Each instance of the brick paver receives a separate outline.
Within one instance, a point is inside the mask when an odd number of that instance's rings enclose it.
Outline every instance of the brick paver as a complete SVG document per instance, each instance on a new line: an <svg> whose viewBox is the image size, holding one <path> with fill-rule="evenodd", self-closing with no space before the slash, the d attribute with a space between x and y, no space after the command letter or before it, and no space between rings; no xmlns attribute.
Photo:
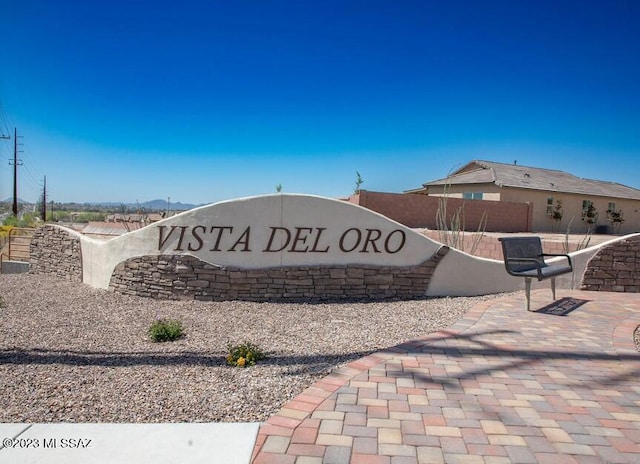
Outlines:
<svg viewBox="0 0 640 464"><path fill-rule="evenodd" d="M633 340L633 332L640 323L640 295L632 294L559 290L554 307L574 309L563 316L524 311L522 293L479 304L452 327L357 360L317 382L262 425L254 450L253 463L428 463L559 462L584 463L599 462L640 463L640 356ZM532 292L532 308L549 306L549 289Z"/></svg>

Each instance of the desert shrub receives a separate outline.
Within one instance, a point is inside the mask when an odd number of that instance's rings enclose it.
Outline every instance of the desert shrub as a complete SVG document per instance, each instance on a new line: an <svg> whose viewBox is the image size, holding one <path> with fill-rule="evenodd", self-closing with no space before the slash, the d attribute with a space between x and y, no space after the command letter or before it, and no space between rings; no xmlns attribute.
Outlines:
<svg viewBox="0 0 640 464"><path fill-rule="evenodd" d="M246 341L238 345L232 345L230 342L227 346L228 355L227 355L226 360L227 364L231 366L243 367L255 365L260 360L266 359L266 354L255 344Z"/></svg>
<svg viewBox="0 0 640 464"><path fill-rule="evenodd" d="M171 320L159 318L154 321L149 328L148 333L152 341L157 342L173 341L184 336L184 330L182 324L179 320Z"/></svg>

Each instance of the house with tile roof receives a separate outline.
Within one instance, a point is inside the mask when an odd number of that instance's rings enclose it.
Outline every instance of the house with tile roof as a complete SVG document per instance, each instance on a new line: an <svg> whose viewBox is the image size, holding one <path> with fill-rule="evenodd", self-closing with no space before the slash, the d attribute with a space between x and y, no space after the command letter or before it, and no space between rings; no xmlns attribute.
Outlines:
<svg viewBox="0 0 640 464"><path fill-rule="evenodd" d="M582 233L589 229L595 233L631 233L640 231L640 190L617 183L581 178L564 171L477 160L468 163L445 178L425 183L421 188L407 191L407 193L467 199L530 203L533 207L532 230L538 232L565 232L570 225L571 233Z"/></svg>

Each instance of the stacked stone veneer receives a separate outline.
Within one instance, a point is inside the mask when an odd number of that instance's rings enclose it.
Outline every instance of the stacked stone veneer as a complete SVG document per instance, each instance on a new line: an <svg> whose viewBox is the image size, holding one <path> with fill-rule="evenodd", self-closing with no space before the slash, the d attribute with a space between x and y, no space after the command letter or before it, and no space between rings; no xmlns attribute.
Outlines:
<svg viewBox="0 0 640 464"><path fill-rule="evenodd" d="M36 230L31 240L30 251L30 273L39 274L53 274L75 282L82 282L82 260L80 238L71 234L62 228L51 225L46 225Z"/></svg>
<svg viewBox="0 0 640 464"><path fill-rule="evenodd" d="M133 258L119 264L112 275L109 289L122 293L161 299L191 299L209 301L238 300L259 301L304 301L413 299L424 296L436 265L448 249L443 247L433 258L418 266L406 267L375 267L358 265L336 266L305 266L259 269L244 269L214 266L189 255L164 255Z"/></svg>
<svg viewBox="0 0 640 464"><path fill-rule="evenodd" d="M581 289L585 290L640 293L640 236L635 236L602 248L588 263L584 276Z"/></svg>

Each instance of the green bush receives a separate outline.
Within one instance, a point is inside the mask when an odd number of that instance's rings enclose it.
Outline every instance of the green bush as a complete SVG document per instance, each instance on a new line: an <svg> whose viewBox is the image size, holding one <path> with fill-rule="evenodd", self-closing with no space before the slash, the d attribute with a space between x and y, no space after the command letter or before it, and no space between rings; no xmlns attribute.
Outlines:
<svg viewBox="0 0 640 464"><path fill-rule="evenodd" d="M184 330L182 324L179 320L158 319L153 322L148 331L148 333L152 341L157 342L173 341L183 336L184 334Z"/></svg>
<svg viewBox="0 0 640 464"><path fill-rule="evenodd" d="M245 342L235 346L230 343L227 346L228 354L226 358L227 365L241 367L252 366L256 364L256 362L267 358L266 354L256 345L250 342Z"/></svg>
<svg viewBox="0 0 640 464"><path fill-rule="evenodd" d="M19 219L14 215L10 215L5 218L2 224L4 226L24 228L33 228L37 226L40 222L40 216L36 213L21 213Z"/></svg>

